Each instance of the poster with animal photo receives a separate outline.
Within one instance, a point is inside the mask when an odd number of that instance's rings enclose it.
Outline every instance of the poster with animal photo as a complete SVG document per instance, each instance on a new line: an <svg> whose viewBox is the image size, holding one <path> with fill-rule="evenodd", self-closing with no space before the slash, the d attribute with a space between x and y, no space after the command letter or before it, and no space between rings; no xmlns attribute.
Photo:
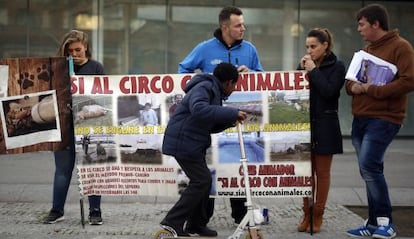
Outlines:
<svg viewBox="0 0 414 239"><path fill-rule="evenodd" d="M173 157L162 153L163 138L169 122L176 112L183 112L188 102L184 88L192 77L191 74L143 75L73 75L72 80L72 101L74 121L76 159L78 171L79 187L84 195L128 195L177 196L187 187L189 179ZM310 130L309 105L309 85L304 71L281 71L277 72L254 72L241 74L234 93L223 102L223 106L242 110L248 115L242 126L242 133L245 152L248 162L248 172L252 195L256 197L305 197L311 195ZM224 131L211 135L211 146L206 151L205 159L212 178L212 185L210 193L211 197L244 197L244 177L241 166L240 141L236 127L230 127ZM198 134L181 136L200 141ZM199 127L205 127L202 122Z"/></svg>
<svg viewBox="0 0 414 239"><path fill-rule="evenodd" d="M89 164L109 162L115 162L117 158L116 155L114 134L105 134L101 129L107 125L113 125L112 102L112 97L103 95L94 96L86 95L72 96L72 107L74 119L75 132L76 156L79 164ZM93 132L89 131L90 127L93 127Z"/></svg>
<svg viewBox="0 0 414 239"><path fill-rule="evenodd" d="M71 134L72 130L71 98L70 87L69 62L67 58L63 57L30 57L26 58L4 58L0 59L0 95L3 120L0 120L0 154L16 154L29 152L62 150L68 146L68 144L73 142L72 138L64 136ZM52 118L43 118L45 111L47 105L47 115Z"/></svg>
<svg viewBox="0 0 414 239"><path fill-rule="evenodd" d="M17 148L44 142L61 141L59 118L58 114L56 92L53 90L44 92L1 98L0 106L1 118L3 128L5 144L7 149Z"/></svg>

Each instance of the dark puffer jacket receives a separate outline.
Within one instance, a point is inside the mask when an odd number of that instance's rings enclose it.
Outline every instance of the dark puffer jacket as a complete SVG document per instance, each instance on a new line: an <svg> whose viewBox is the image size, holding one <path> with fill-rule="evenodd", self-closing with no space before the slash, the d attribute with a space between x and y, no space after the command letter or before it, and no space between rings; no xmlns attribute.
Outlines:
<svg viewBox="0 0 414 239"><path fill-rule="evenodd" d="M181 103L177 108L171 117L167 126L164 136L162 148L163 154L170 155L180 158L187 158L190 160L204 160L206 151L211 145L211 134L220 132L232 126L237 121L238 109L229 107L223 107L222 102L224 98L223 89L219 80L214 75L206 74L197 74L188 82L184 90L186 94Z"/></svg>

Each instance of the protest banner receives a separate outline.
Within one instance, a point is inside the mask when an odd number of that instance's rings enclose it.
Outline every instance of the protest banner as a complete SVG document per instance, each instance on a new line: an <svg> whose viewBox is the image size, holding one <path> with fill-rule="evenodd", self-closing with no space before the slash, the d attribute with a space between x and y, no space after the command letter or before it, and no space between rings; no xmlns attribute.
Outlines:
<svg viewBox="0 0 414 239"><path fill-rule="evenodd" d="M163 155L161 149L164 131L170 116L185 95L182 89L191 78L192 74L147 74L145 75L78 75L71 78L76 149L80 186L84 195L155 195L174 196L182 192L188 181L173 157ZM236 90L224 103L225 106L235 107L248 112L248 117L243 125L243 134L248 165L248 173L253 197L307 197L311 195L310 136L309 107L309 84L304 71L278 71L276 72L253 72L241 74ZM213 178L212 197L245 197L243 175L240 159L240 150L236 128L230 128L224 132L212 135L212 147L208 150L206 159ZM156 120L148 121L149 115L155 116Z"/></svg>

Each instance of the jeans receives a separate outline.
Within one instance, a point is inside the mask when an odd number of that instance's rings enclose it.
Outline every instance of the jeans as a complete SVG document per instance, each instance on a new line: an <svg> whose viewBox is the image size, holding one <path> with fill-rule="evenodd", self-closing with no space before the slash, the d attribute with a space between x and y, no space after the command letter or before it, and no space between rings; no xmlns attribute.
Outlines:
<svg viewBox="0 0 414 239"><path fill-rule="evenodd" d="M354 117L352 125L352 143L355 148L357 154L360 172L363 179L365 181L367 194L369 216L368 220L368 224L377 225L376 217L388 217L392 224L392 209L387 184L383 173L384 167L384 155L387 148L394 138L401 126L381 119L364 117Z"/></svg>
<svg viewBox="0 0 414 239"><path fill-rule="evenodd" d="M54 152L55 164L55 170L53 188L53 203L52 210L58 211L64 214L64 207L66 200L68 191L70 184L75 163L74 149L72 147L70 150L58 151ZM101 199L100 195L94 195L88 197L89 203L89 210L100 209Z"/></svg>

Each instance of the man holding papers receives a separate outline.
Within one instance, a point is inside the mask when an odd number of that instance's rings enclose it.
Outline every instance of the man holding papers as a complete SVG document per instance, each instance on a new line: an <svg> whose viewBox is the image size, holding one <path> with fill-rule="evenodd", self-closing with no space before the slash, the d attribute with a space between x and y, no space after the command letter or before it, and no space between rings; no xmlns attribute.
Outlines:
<svg viewBox="0 0 414 239"><path fill-rule="evenodd" d="M400 36L397 29L389 30L387 9L383 6L378 4L370 4L359 10L356 17L358 24L358 31L363 39L369 43L363 50L370 54L396 66L397 72L389 83L382 85L370 84L376 79L370 79L363 83L352 80L346 82L347 93L352 96L352 112L354 116L352 126L352 142L356 151L361 175L366 184L369 217L362 227L347 231L347 234L353 237L386 238L395 238L396 230L393 224L392 209L387 184L383 173L385 152L399 130L406 116L407 102L407 94L414 90L414 51L412 45Z"/></svg>
<svg viewBox="0 0 414 239"><path fill-rule="evenodd" d="M362 83L368 83L379 86L387 84L393 80L397 71L397 67L393 64L383 60L377 57L362 50L358 51L360 52L355 52L345 77L347 80L351 80L358 81Z"/></svg>

